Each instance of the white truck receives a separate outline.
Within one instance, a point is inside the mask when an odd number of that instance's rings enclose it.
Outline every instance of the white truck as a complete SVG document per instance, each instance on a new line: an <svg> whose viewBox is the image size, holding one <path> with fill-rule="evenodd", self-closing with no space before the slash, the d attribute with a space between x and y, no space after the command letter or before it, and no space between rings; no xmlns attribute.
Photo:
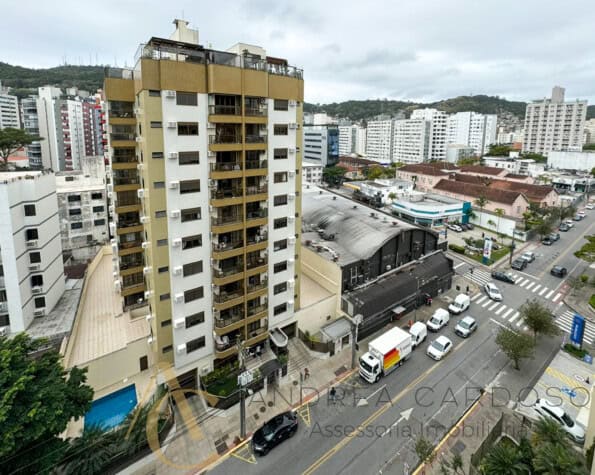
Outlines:
<svg viewBox="0 0 595 475"><path fill-rule="evenodd" d="M361 356L359 362L359 372L361 377L370 383L376 383L381 377L386 375L399 366L410 357L412 349L412 338L409 333L399 328L394 327L369 343L368 348L368 352Z"/></svg>

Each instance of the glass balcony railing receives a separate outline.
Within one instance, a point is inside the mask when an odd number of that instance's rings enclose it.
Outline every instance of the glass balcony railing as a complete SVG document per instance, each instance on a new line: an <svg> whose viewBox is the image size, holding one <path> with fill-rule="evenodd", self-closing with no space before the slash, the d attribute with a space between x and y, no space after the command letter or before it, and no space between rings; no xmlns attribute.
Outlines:
<svg viewBox="0 0 595 475"><path fill-rule="evenodd" d="M209 135L209 144L242 144L242 134L222 134L220 135Z"/></svg>
<svg viewBox="0 0 595 475"><path fill-rule="evenodd" d="M241 115L241 109L240 105L209 105L209 114L214 115Z"/></svg>
<svg viewBox="0 0 595 475"><path fill-rule="evenodd" d="M242 215L232 215L230 216L215 216L211 218L211 224L217 226L227 225L231 224L240 223L244 220Z"/></svg>
<svg viewBox="0 0 595 475"><path fill-rule="evenodd" d="M218 278L223 278L243 272L243 266L240 262L240 264L230 267L228 267L224 269L218 269L214 268L213 271L213 275Z"/></svg>
<svg viewBox="0 0 595 475"><path fill-rule="evenodd" d="M234 240L236 241L224 242L213 242L212 247L213 251L218 252L222 252L240 248L243 246L243 240Z"/></svg>
<svg viewBox="0 0 595 475"><path fill-rule="evenodd" d="M246 160L246 168L247 170L254 169L267 169L268 164L268 160Z"/></svg>
<svg viewBox="0 0 595 475"><path fill-rule="evenodd" d="M248 308L247 313L248 317L253 316L259 313L263 312L267 310L268 306L267 304L263 304L258 306L250 307Z"/></svg>
<svg viewBox="0 0 595 475"><path fill-rule="evenodd" d="M210 166L211 171L238 171L242 169L241 163L239 162L223 162L219 163L211 163Z"/></svg>

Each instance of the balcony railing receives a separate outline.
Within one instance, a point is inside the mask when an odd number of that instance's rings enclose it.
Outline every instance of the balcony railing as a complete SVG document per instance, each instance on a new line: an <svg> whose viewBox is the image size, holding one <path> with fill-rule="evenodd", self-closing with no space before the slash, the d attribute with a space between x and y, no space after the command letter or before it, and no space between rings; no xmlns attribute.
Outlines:
<svg viewBox="0 0 595 475"><path fill-rule="evenodd" d="M211 171L238 171L242 169L241 163L239 162L224 162L220 163L211 163L210 167Z"/></svg>
<svg viewBox="0 0 595 475"><path fill-rule="evenodd" d="M217 226L227 225L230 224L240 223L243 221L243 217L240 213L240 215L224 216L215 216L211 218L211 224Z"/></svg>
<svg viewBox="0 0 595 475"><path fill-rule="evenodd" d="M142 243L142 240L134 240L136 241L132 241L122 242L118 244L119 249L127 249L136 247L140 247Z"/></svg>
<svg viewBox="0 0 595 475"><path fill-rule="evenodd" d="M249 330L248 339L250 339L255 338L263 334L268 331L267 327L260 327L260 328L250 331Z"/></svg>
<svg viewBox="0 0 595 475"><path fill-rule="evenodd" d="M134 219L136 220L119 220L117 223L117 227L120 228L125 228L130 227L137 226L141 224L139 219Z"/></svg>
<svg viewBox="0 0 595 475"><path fill-rule="evenodd" d="M241 109L240 105L209 105L209 114L214 115L241 115Z"/></svg>
<svg viewBox="0 0 595 475"><path fill-rule="evenodd" d="M123 278L122 289L126 289L142 285L144 284L144 280L141 275L141 277L137 277L130 279Z"/></svg>
<svg viewBox="0 0 595 475"><path fill-rule="evenodd" d="M237 265L223 270L214 268L213 271L214 276L218 278L223 278L236 274L243 272L243 266L241 263Z"/></svg>
<svg viewBox="0 0 595 475"><path fill-rule="evenodd" d="M140 182L138 177L137 176L135 177L114 177L113 179L113 183L115 186L133 184L139 184Z"/></svg>
<svg viewBox="0 0 595 475"><path fill-rule="evenodd" d="M268 193L268 189L266 185L264 186L246 186L246 195L251 195Z"/></svg>
<svg viewBox="0 0 595 475"><path fill-rule="evenodd" d="M247 313L248 317L253 316L257 314L267 310L268 306L267 304L263 304L258 306L248 308Z"/></svg>
<svg viewBox="0 0 595 475"><path fill-rule="evenodd" d="M110 117L117 118L133 118L134 114L132 109L128 110L122 109L112 109L114 110L109 110L109 113Z"/></svg>
<svg viewBox="0 0 595 475"><path fill-rule="evenodd" d="M247 260L247 269L251 269L266 265L267 263L267 259L265 258L259 258L257 259L253 259Z"/></svg>
<svg viewBox="0 0 595 475"><path fill-rule="evenodd" d="M268 235L266 232L262 235L257 235L253 237L248 237L247 241L248 245L258 244L264 242L268 241Z"/></svg>
<svg viewBox="0 0 595 475"><path fill-rule="evenodd" d="M267 288L268 284L268 280L264 278L264 280L258 283L254 284L248 284L247 287L247 292L250 293Z"/></svg>
<svg viewBox="0 0 595 475"><path fill-rule="evenodd" d="M267 141L267 136L265 135L259 135L253 134L255 135L246 135L246 143L266 143Z"/></svg>
<svg viewBox="0 0 595 475"><path fill-rule="evenodd" d="M246 168L247 170L252 169L266 169L268 164L267 160L246 160Z"/></svg>
<svg viewBox="0 0 595 475"><path fill-rule="evenodd" d="M209 135L209 144L242 144L242 134L223 134L221 135Z"/></svg>
<svg viewBox="0 0 595 475"><path fill-rule="evenodd" d="M211 193L211 199L222 199L238 197L243 197L243 190L240 188L231 188L229 189L225 189L213 190Z"/></svg>
<svg viewBox="0 0 595 475"><path fill-rule="evenodd" d="M144 266L144 264L142 260L137 260L139 261L120 262L119 266L120 270L124 270L137 267Z"/></svg>
<svg viewBox="0 0 595 475"><path fill-rule="evenodd" d="M135 134L131 133L112 133L110 136L112 141L135 141Z"/></svg>
<svg viewBox="0 0 595 475"><path fill-rule="evenodd" d="M246 215L246 219L249 220L266 218L268 215L268 210L266 209L262 209L260 210L252 211L248 211Z"/></svg>
<svg viewBox="0 0 595 475"><path fill-rule="evenodd" d="M218 294L214 294L214 301L217 303L224 303L226 302L243 296L243 292L241 291L237 291L235 292L221 292Z"/></svg>
<svg viewBox="0 0 595 475"><path fill-rule="evenodd" d="M266 108L254 107L246 106L245 109L245 115L248 116L266 116L267 112Z"/></svg>
<svg viewBox="0 0 595 475"><path fill-rule="evenodd" d="M137 162L137 159L135 155L131 155L127 156L113 156L112 161L114 163L133 163Z"/></svg>
<svg viewBox="0 0 595 475"><path fill-rule="evenodd" d="M213 242L212 246L212 250L216 252L222 252L240 248L243 246L243 240L234 240L236 241L226 242Z"/></svg>
<svg viewBox="0 0 595 475"><path fill-rule="evenodd" d="M240 321L244 319L243 314L239 313L232 316L225 318L215 318L215 326L218 328L224 328ZM219 347L220 350L225 349L225 348L220 349ZM228 347L232 345L230 343L230 345Z"/></svg>

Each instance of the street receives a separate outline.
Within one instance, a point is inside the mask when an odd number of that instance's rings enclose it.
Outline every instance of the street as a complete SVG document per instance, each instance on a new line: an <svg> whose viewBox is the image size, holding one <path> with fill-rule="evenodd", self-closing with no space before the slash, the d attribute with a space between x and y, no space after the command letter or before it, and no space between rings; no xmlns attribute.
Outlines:
<svg viewBox="0 0 595 475"><path fill-rule="evenodd" d="M570 332L573 313L562 301L569 290L564 280L548 274L554 264L567 267L569 275L582 264L572 253L583 245L582 236L595 231L595 222L588 214L586 219L578 223L551 247L532 242L530 248L538 256L523 272L511 271L517 280L515 285L494 281L503 294L503 302L493 302L480 288L492 279L489 270L478 265L474 266L452 254L455 272L470 282L479 283L480 290L471 296L471 307L463 314L472 316L479 322L478 330L465 340L456 335L453 330L460 317L451 316L450 324L437 333L453 340L454 350L444 359L437 362L426 356L426 348L437 335L431 333L404 365L375 384L370 386L355 373L337 387L338 401L333 405L323 393L313 401L299 419L300 426L296 435L275 448L265 457L249 457L249 445L244 448L245 456L230 456L210 472L218 474L238 473L255 474L291 473L358 474L385 473L404 474L404 466L415 467L418 461L413 445L420 434L436 445L484 389L494 381L509 363L508 358L500 352L495 343L495 335L500 326L509 326L518 331L525 329L518 310L523 303L534 298L546 304L554 313L557 325L566 333ZM595 338L595 327L588 323L585 332L585 342L591 344ZM548 357L553 357L565 335L555 339L556 343L546 349ZM526 375L527 385L543 372L542 368ZM510 271L507 263L499 270ZM516 400L519 395L511 393L511 399ZM497 384L506 384L499 379Z"/></svg>

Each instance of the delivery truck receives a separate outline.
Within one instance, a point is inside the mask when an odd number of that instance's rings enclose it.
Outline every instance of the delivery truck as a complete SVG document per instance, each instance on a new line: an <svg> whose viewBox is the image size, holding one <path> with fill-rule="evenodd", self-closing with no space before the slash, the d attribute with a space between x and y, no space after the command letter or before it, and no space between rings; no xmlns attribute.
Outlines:
<svg viewBox="0 0 595 475"><path fill-rule="evenodd" d="M389 330L369 343L367 352L359 359L359 372L362 378L371 383L377 382L381 377L386 375L399 366L410 357L412 349L412 338L409 333L396 327Z"/></svg>

